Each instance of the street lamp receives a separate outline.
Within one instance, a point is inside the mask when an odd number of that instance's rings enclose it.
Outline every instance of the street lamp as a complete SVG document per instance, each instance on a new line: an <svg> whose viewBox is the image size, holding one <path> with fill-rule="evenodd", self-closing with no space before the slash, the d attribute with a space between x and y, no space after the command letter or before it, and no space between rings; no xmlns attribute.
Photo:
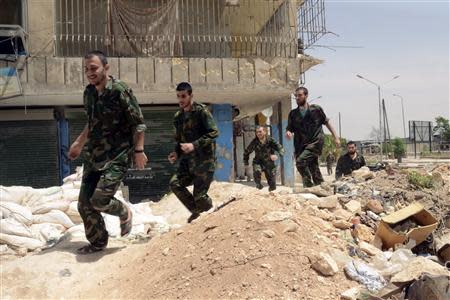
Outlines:
<svg viewBox="0 0 450 300"><path fill-rule="evenodd" d="M381 85L362 76L358 74L355 76L366 81L376 86L378 91L378 98L379 118L379 133L381 136L382 130L382 117L381 98ZM378 142L381 146L380 157L382 161L383 142L381 142L381 137L377 136ZM396 75L388 81L384 82L383 85L384 85L400 77L399 75Z"/></svg>
<svg viewBox="0 0 450 300"><path fill-rule="evenodd" d="M319 96L317 97L312 99L308 101L310 103L314 101L315 100L321 99L322 97L323 96Z"/></svg>
<svg viewBox="0 0 450 300"><path fill-rule="evenodd" d="M404 107L403 98L402 96L397 94L393 94L393 96L400 98L401 102L402 113L403 125L404 137L406 143L406 131L405 120Z"/></svg>

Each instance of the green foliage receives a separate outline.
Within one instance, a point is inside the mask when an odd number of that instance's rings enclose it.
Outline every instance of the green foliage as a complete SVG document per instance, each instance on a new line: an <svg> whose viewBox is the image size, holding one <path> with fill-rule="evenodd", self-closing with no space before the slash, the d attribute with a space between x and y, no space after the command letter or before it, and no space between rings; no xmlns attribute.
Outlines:
<svg viewBox="0 0 450 300"><path fill-rule="evenodd" d="M406 148L405 144L401 138L396 137L392 142L392 146L395 159L396 158L402 157L404 156L406 152Z"/></svg>
<svg viewBox="0 0 450 300"><path fill-rule="evenodd" d="M420 188L432 188L433 186L433 177L430 175L423 175L419 173L416 171L412 171L408 173L408 182L413 185Z"/></svg>
<svg viewBox="0 0 450 300"><path fill-rule="evenodd" d="M387 143L383 143L383 154L391 154L393 152L393 148L391 143L385 142Z"/></svg>
<svg viewBox="0 0 450 300"><path fill-rule="evenodd" d="M439 116L435 118L436 125L433 129L433 133L434 133L438 132L440 135L443 141L450 141L450 125L449 120L441 116Z"/></svg>
<svg viewBox="0 0 450 300"><path fill-rule="evenodd" d="M334 143L334 140L332 136L333 135L325 134L323 151L321 156L320 159L322 162L326 161L326 158L329 152L333 153L337 161L343 149L345 149L347 141L345 138L340 138L341 145L341 149L337 149Z"/></svg>

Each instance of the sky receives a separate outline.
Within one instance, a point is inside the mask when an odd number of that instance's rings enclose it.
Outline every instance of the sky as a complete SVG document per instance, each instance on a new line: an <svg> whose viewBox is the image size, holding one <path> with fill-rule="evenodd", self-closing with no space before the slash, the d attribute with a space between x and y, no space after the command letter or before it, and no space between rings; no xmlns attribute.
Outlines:
<svg viewBox="0 0 450 300"><path fill-rule="evenodd" d="M334 126L338 131L338 114L341 113L342 136L348 139L359 140L369 138L372 128L378 126L378 95L376 86L356 77L357 73L382 86L382 95L385 101L391 137L403 137L401 100L391 94L400 94L404 99L406 132L408 136L408 120L434 121L435 117L440 115L449 118L449 81L449 1L325 1L327 30L339 35L326 34L311 48L307 50L306 54L322 59L323 63L314 67L307 72L305 85L309 90L309 100L321 96L312 102L321 105ZM320 46L344 46L357 48L347 48L337 47L332 50ZM397 79L383 85L398 74Z"/></svg>

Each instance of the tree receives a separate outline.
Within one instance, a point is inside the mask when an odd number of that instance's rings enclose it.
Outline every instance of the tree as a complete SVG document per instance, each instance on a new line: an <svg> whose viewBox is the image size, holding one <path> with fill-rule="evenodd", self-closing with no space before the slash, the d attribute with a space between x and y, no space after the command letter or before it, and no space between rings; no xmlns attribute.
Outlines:
<svg viewBox="0 0 450 300"><path fill-rule="evenodd" d="M450 125L449 120L441 116L439 116L435 118L436 125L433 129L433 134L438 134L440 137L441 141L445 141L450 142Z"/></svg>
<svg viewBox="0 0 450 300"><path fill-rule="evenodd" d="M326 161L326 158L329 152L333 153L336 159L338 158L342 149L336 149L336 147L334 143L334 140L332 136L328 134L325 134L324 141L324 145L321 157L320 158L321 162ZM341 144L341 148L344 148L347 142L345 138L340 138Z"/></svg>
<svg viewBox="0 0 450 300"><path fill-rule="evenodd" d="M392 141L392 145L394 156L398 161L400 163L402 159L406 152L406 148L405 144L401 138L397 137Z"/></svg>

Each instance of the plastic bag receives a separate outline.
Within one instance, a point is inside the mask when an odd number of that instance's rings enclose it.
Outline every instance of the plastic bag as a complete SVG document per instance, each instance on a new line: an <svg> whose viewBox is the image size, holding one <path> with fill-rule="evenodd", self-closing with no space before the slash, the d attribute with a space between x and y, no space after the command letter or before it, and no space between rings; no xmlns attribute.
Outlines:
<svg viewBox="0 0 450 300"><path fill-rule="evenodd" d="M354 280L360 283L365 285L368 290L372 292L376 292L382 289L386 284L386 282L382 276L374 269L359 261L354 260L348 263L347 263L344 269L347 275Z"/></svg>

